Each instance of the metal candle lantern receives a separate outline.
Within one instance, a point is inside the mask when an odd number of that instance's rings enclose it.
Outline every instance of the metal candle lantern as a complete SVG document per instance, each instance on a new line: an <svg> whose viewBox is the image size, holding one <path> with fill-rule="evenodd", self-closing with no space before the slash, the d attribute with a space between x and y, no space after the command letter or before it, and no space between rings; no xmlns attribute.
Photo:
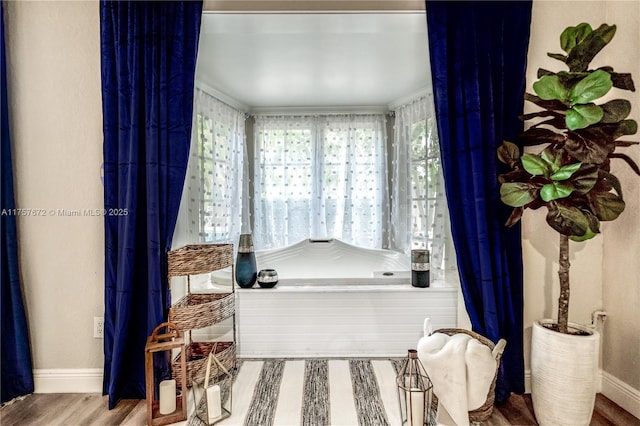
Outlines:
<svg viewBox="0 0 640 426"><path fill-rule="evenodd" d="M231 416L232 402L232 392L233 376L216 357L213 351L209 355L203 385L203 393L202 400L204 403L199 404L196 413L197 417L206 425L212 425Z"/></svg>
<svg viewBox="0 0 640 426"><path fill-rule="evenodd" d="M152 335L148 337L145 347L146 398L147 404L147 426L159 426L187 420L186 389L185 341L174 324L164 321L153 330ZM173 349L179 349L182 362L181 374L178 383L174 380L161 381L157 399L156 397L153 359L156 352L168 352L169 356ZM160 334L160 329L167 327L165 334ZM177 385L181 390L183 394L176 394ZM165 405L171 408L166 409Z"/></svg>
<svg viewBox="0 0 640 426"><path fill-rule="evenodd" d="M402 425L417 426L432 425L434 420L431 407L433 398L432 383L419 359L415 349L409 349L407 357L397 377L397 383L398 395L401 413Z"/></svg>

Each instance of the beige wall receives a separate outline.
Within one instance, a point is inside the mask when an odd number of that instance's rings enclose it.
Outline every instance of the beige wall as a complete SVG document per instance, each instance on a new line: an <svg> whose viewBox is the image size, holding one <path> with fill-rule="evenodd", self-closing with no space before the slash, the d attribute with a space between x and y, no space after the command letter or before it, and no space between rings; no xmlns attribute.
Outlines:
<svg viewBox="0 0 640 426"><path fill-rule="evenodd" d="M93 1L73 2L10 1L5 3L10 119L13 141L16 202L18 208L44 209L47 217L23 216L18 218L20 264L29 322L35 369L70 368L99 368L103 365L102 340L93 338L93 316L103 316L103 266L104 258L103 219L99 217L63 217L57 209L69 210L99 208L103 206L100 170L102 159L102 132L100 78L99 24L98 3Z"/></svg>
<svg viewBox="0 0 640 426"><path fill-rule="evenodd" d="M609 315L604 330L604 346L603 367L606 372L624 381L636 389L640 389L640 200L640 177L634 174L625 163L618 161L612 165L613 172L620 178L627 205L625 211L618 221L606 224L604 228L603 296L604 306ZM633 109L632 118L640 123L640 54L638 48L640 44L640 1L630 1L618 6L607 3L605 12L607 21L618 24L618 32L611 46L611 50L616 50L615 57L605 57L617 70L633 72L637 92L631 94ZM640 145L625 151L640 165ZM624 139L640 141L640 133Z"/></svg>
<svg viewBox="0 0 640 426"><path fill-rule="evenodd" d="M17 203L19 208L70 209L98 208L102 206L102 187L100 181L102 146L98 4L94 1L70 2L12 2L6 2L10 103L14 150ZM21 268L31 331L35 368L100 368L102 364L102 340L92 338L92 318L103 314L103 222L101 217L19 217ZM586 243L572 245L572 277L573 287L571 317L575 322L590 322L591 311L604 308L609 314L604 331L604 370L640 390L640 327L637 310L640 305L640 263L639 202L638 180L624 165L616 164L627 196L628 209L619 220L604 226L604 235ZM640 86L640 65L638 56L640 11L638 2L582 2L534 1L528 80L530 88L538 66L553 68L563 64L545 57L547 51L559 51L558 36L565 27L584 21L597 25L603 22L618 24L618 34L602 56L602 62L614 65L620 71L635 71L636 83ZM529 211L524 221L523 242L525 269L525 325L528 332L533 319L555 316L557 253L557 235L548 229L541 215ZM634 117L638 119L640 100L634 93ZM639 163L640 148L628 150Z"/></svg>
<svg viewBox="0 0 640 426"><path fill-rule="evenodd" d="M640 390L640 317L636 308L640 305L640 268L637 260L640 256L639 178L624 164L617 162L612 169L621 179L627 202L627 209L617 221L603 224L601 235L584 243L571 243L571 294L570 317L573 322L590 323L593 310L603 309L609 313L604 327L603 367L604 371ZM537 69L541 67L552 70L562 70L563 64L546 56L546 52L561 53L558 36L567 27L583 22L589 22L594 28L603 23L618 25L617 33L612 42L596 58L592 66L612 65L616 71L633 73L637 87L640 87L640 59L637 48L640 43L640 3L632 1L589 1L585 2L534 0L527 74L528 91L532 92L531 86L536 79ZM528 211L523 221L523 243L525 278L525 334L530 337L531 323L538 318L556 317L558 290L558 235L546 225L544 211L534 212ZM635 93L616 90L615 97L625 97L633 102L633 118L640 118L640 97ZM640 148L634 147L625 151L638 161L640 157ZM639 140L637 135L626 140Z"/></svg>

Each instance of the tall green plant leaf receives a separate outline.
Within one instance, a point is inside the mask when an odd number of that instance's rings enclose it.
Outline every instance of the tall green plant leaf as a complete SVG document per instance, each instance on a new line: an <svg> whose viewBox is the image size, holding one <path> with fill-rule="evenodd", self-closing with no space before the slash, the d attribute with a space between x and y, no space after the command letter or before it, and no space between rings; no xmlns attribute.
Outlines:
<svg viewBox="0 0 640 426"><path fill-rule="evenodd" d="M524 211L524 207L518 207L514 208L511 214L507 220L505 224L505 226L510 227L514 225L520 220L522 216Z"/></svg>
<svg viewBox="0 0 640 426"><path fill-rule="evenodd" d="M555 75L559 74L542 68L538 68L537 73L537 77L538 79L545 75Z"/></svg>
<svg viewBox="0 0 640 426"><path fill-rule="evenodd" d="M537 96L529 93L525 93L525 101L531 102L540 107L546 110L555 111L563 111L568 108L565 104L557 100L544 100Z"/></svg>
<svg viewBox="0 0 640 426"><path fill-rule="evenodd" d="M555 181L563 181L568 179L572 177L577 170L581 167L582 163L575 163L567 165L561 167L550 176L551 179Z"/></svg>
<svg viewBox="0 0 640 426"><path fill-rule="evenodd" d="M568 237L573 241L577 242L581 242L594 238L598 234L594 232L589 228L588 228L584 235L580 236L576 236L572 235Z"/></svg>
<svg viewBox="0 0 640 426"><path fill-rule="evenodd" d="M517 117L522 121L526 121L534 118L547 117L556 115L557 114L552 111L542 110L544 111L540 111L532 113L520 115Z"/></svg>
<svg viewBox="0 0 640 426"><path fill-rule="evenodd" d="M511 142L507 141L503 141L503 143L498 147L497 154L500 161L512 167L520 159L520 151L519 147L515 144Z"/></svg>
<svg viewBox="0 0 640 426"><path fill-rule="evenodd" d="M526 146L531 146L543 144L558 144L563 142L565 138L563 134L557 133L551 130L543 128L532 127L528 129L519 135L519 140Z"/></svg>
<svg viewBox="0 0 640 426"><path fill-rule="evenodd" d="M618 157L624 155L614 153L616 146L615 140L622 135L634 134L637 129L637 123L633 120L624 120L620 122L612 124L603 124L599 123L588 128L578 130L569 134L564 146L568 154L577 160L586 163L602 164L609 158ZM628 162L635 172L637 166L632 162Z"/></svg>
<svg viewBox="0 0 640 426"><path fill-rule="evenodd" d="M615 123L599 123L588 128L578 130L574 133L578 135L582 138L597 141L604 143L613 141L622 136L635 134L637 131L637 122L628 119Z"/></svg>
<svg viewBox="0 0 640 426"><path fill-rule="evenodd" d="M605 103L601 105L603 112L603 116L600 121L603 123L616 123L621 121L628 117L631 111L631 104L628 100L624 99L615 99Z"/></svg>
<svg viewBox="0 0 640 426"><path fill-rule="evenodd" d="M624 90L635 91L634 82L630 73L620 73L614 72L612 67L605 66L597 68L606 71L610 74L612 81L614 87ZM560 81L564 83L569 83L568 88L573 84L572 80L582 78L587 74L587 70L576 72L569 72L561 71L556 73L542 68L539 68L537 72L537 78L540 78L545 75L557 75L560 77Z"/></svg>
<svg viewBox="0 0 640 426"><path fill-rule="evenodd" d="M587 23L581 23L574 27L568 27L561 33L560 40L561 47L566 53L570 53L575 46L580 43L593 31L591 26Z"/></svg>
<svg viewBox="0 0 640 426"><path fill-rule="evenodd" d="M520 182L511 182L500 185L500 192L501 200L506 204L512 207L521 207L530 203L536 199L539 191L538 187L530 183Z"/></svg>
<svg viewBox="0 0 640 426"><path fill-rule="evenodd" d="M571 72L577 72L586 71L591 61L611 40L615 34L616 26L610 26L606 24L602 24L602 25L587 35L581 42L574 46L569 54L566 62Z"/></svg>
<svg viewBox="0 0 640 426"><path fill-rule="evenodd" d="M551 118L532 124L532 127L552 126L559 130L563 130L566 129L565 118L565 114L557 111L543 110L544 111L533 112L535 113L524 114L517 117L521 120L524 121L530 120L536 118L540 118L551 117ZM563 111L567 109L566 106Z"/></svg>
<svg viewBox="0 0 640 426"><path fill-rule="evenodd" d="M636 121L627 119L629 120L623 120L618 123L608 125L613 127L612 136L614 140L622 136L636 134L638 129L638 125Z"/></svg>
<svg viewBox="0 0 640 426"><path fill-rule="evenodd" d="M535 176L549 176L551 169L549 164L540 157L536 155L526 153L522 155L521 159L524 169L532 175Z"/></svg>
<svg viewBox="0 0 640 426"><path fill-rule="evenodd" d="M615 73L613 67L609 66L598 67L599 70L603 70L607 72L611 75L612 82L614 87L624 90L635 91L634 83L632 77L630 73Z"/></svg>
<svg viewBox="0 0 640 426"><path fill-rule="evenodd" d="M587 194L591 205L591 209L598 219L602 221L611 221L616 219L625 209L625 203L620 196L617 195L610 192L594 192Z"/></svg>
<svg viewBox="0 0 640 426"><path fill-rule="evenodd" d="M588 192L593 189L596 184L598 180L599 175L597 166L593 164L583 164L571 177L570 182L573 187L575 192L583 194Z"/></svg>
<svg viewBox="0 0 640 426"><path fill-rule="evenodd" d="M583 213L589 224L588 228L583 235L579 236L573 235L569 236L570 239L574 241L579 242L585 241L594 237L600 232L599 225L599 221L596 216L589 211L582 209L581 212Z"/></svg>
<svg viewBox="0 0 640 426"><path fill-rule="evenodd" d="M533 127L551 126L561 131L563 131L567 128L566 123L566 114L558 114L547 120L542 121L532 126Z"/></svg>
<svg viewBox="0 0 640 426"><path fill-rule="evenodd" d="M581 129L569 133L564 146L568 154L575 158L575 159L584 163L589 163L602 164L615 149L616 145L614 141L618 138L625 135L631 135L637 133L637 123L633 120L623 120L617 123L600 123Z"/></svg>
<svg viewBox="0 0 640 426"><path fill-rule="evenodd" d="M499 183L516 182L527 182L532 177L529 173L519 168L511 171L507 173L502 174L498 176Z"/></svg>
<svg viewBox="0 0 640 426"><path fill-rule="evenodd" d="M555 200L565 198L570 196L574 190L572 186L562 183L553 181L552 183L543 185L540 191L540 197L546 202Z"/></svg>
<svg viewBox="0 0 640 426"><path fill-rule="evenodd" d="M581 104L586 104L605 95L613 86L610 75L605 71L601 70L597 70L585 77L573 86L569 92L569 99L572 105Z"/></svg>
<svg viewBox="0 0 640 426"><path fill-rule="evenodd" d="M620 89L624 90L628 90L634 92L635 88L631 73L610 73L611 75L613 86Z"/></svg>
<svg viewBox="0 0 640 426"><path fill-rule="evenodd" d="M571 130L576 130L585 128L593 124L600 122L603 117L604 113L601 107L592 103L591 104L581 105L574 105L571 109L567 110L565 120L567 128Z"/></svg>
<svg viewBox="0 0 640 426"><path fill-rule="evenodd" d="M547 57L548 55L549 57L560 61L564 63L566 62L567 58L567 56L565 55L554 53L547 53Z"/></svg>
<svg viewBox="0 0 640 426"><path fill-rule="evenodd" d="M549 164L552 173L556 172L562 167L563 157L564 150L555 148L552 144L543 150L540 154L540 156L545 162Z"/></svg>
<svg viewBox="0 0 640 426"><path fill-rule="evenodd" d="M579 208L571 206L568 207L556 202L549 204L548 212L546 220L549 225L558 232L564 235L573 236L583 236L589 228L589 220Z"/></svg>
<svg viewBox="0 0 640 426"><path fill-rule="evenodd" d="M600 233L600 222L598 218L591 212L586 210L582 210L589 222L589 229L595 233L595 234Z"/></svg>
<svg viewBox="0 0 640 426"><path fill-rule="evenodd" d="M543 100L557 100L562 102L566 102L570 93L565 86L560 81L559 77L555 75L548 75L541 78L533 84L534 92Z"/></svg>
<svg viewBox="0 0 640 426"><path fill-rule="evenodd" d="M616 176L609 172L604 170L598 170L598 176L601 180L601 181L607 185L605 192L609 192L608 186L615 190L619 197L623 200L622 188L619 180Z"/></svg>
<svg viewBox="0 0 640 426"><path fill-rule="evenodd" d="M561 83L566 87L570 88L589 75L594 71L588 72L590 71L582 72L575 72L562 71L555 73L559 78Z"/></svg>
<svg viewBox="0 0 640 426"><path fill-rule="evenodd" d="M603 139L597 139L585 138L575 132L570 134L565 143L564 146L568 154L577 160L584 163L601 164L606 161L608 156L612 151L614 147L614 143Z"/></svg>
<svg viewBox="0 0 640 426"><path fill-rule="evenodd" d="M639 145L640 143L639 141L630 141L616 140L615 143L616 147L628 147L636 145Z"/></svg>

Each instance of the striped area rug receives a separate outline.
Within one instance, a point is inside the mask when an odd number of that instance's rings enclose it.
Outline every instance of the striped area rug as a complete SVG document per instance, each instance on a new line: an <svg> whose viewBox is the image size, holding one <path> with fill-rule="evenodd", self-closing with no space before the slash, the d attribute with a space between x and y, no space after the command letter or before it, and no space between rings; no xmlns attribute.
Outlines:
<svg viewBox="0 0 640 426"><path fill-rule="evenodd" d="M395 378L403 360L393 359L376 359L372 360L356 359L317 359L295 360L270 359L266 360L245 360L240 363L233 387L232 416L216 424L223 426L239 425L248 426L387 426L401 425ZM197 416L191 415L187 426L200 426L204 424Z"/></svg>

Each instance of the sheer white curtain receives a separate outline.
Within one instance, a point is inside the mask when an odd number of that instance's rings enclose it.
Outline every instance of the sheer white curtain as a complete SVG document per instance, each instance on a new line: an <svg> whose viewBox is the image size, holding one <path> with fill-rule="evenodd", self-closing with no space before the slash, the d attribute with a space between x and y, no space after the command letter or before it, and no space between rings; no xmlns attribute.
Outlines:
<svg viewBox="0 0 640 426"><path fill-rule="evenodd" d="M434 106L432 95L427 95L396 109L395 114L392 171L392 183L393 191L391 224L390 231L391 247L409 254L412 249L425 248L430 250L431 258L431 270L434 279L443 279L446 270L455 271L455 254L450 234L449 221L441 165Z"/></svg>
<svg viewBox="0 0 640 426"><path fill-rule="evenodd" d="M187 185L188 197L189 232L191 241L210 242L237 242L240 233L248 228L248 215L248 201L245 178L246 174L245 114L225 104L202 90L197 89L194 104L194 118Z"/></svg>
<svg viewBox="0 0 640 426"><path fill-rule="evenodd" d="M254 241L257 248L272 248L285 246L307 238L336 238L358 246L376 248L382 247L389 210L386 165L386 121L384 115L329 115L325 116L257 116L255 124L254 193Z"/></svg>

